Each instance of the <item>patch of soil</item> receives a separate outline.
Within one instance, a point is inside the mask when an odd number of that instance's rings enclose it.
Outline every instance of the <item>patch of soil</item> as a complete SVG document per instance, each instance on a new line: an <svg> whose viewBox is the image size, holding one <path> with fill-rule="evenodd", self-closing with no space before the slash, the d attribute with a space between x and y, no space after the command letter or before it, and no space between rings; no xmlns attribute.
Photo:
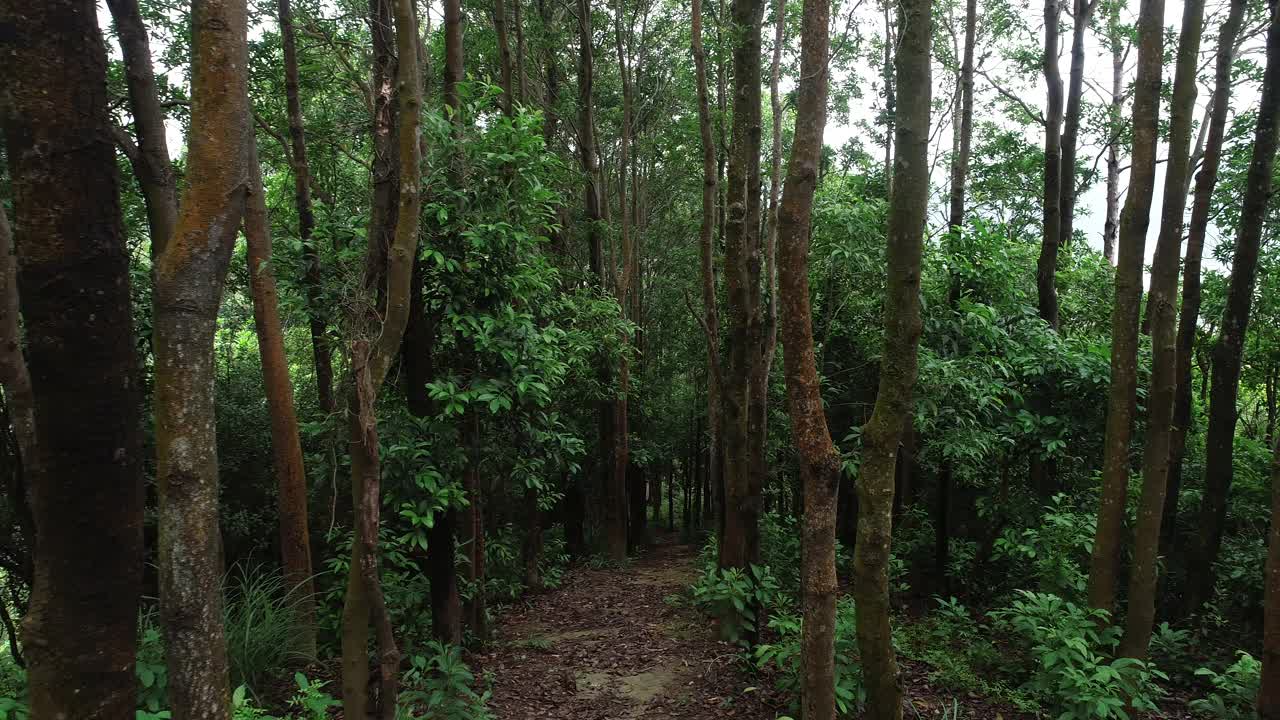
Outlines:
<svg viewBox="0 0 1280 720"><path fill-rule="evenodd" d="M598 569L578 568L567 574L564 587L535 597L504 613L497 638L488 651L471 657L477 672L489 673L494 683L490 709L499 720L569 719L580 720L706 720L717 718L770 720L785 712L786 699L759 687L745 671L736 648L715 638L714 628L692 608L663 601L668 596L685 592L696 576L694 550L666 539L626 568Z"/></svg>

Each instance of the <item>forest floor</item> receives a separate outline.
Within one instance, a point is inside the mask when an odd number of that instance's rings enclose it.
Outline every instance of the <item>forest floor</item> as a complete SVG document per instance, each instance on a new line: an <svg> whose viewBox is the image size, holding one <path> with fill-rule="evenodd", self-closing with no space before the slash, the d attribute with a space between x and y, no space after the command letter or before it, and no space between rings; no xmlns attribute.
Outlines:
<svg viewBox="0 0 1280 720"><path fill-rule="evenodd" d="M487 652L472 657L478 672L490 673L493 682L490 709L498 720L540 720L549 718L583 720L704 720L715 718L770 720L786 712L786 700L771 690L772 681L749 675L737 647L718 641L713 625L687 602L667 598L683 595L697 578L695 549L665 536L624 567L597 569L581 567L569 571L561 588L532 597L502 613L496 641Z"/></svg>
<svg viewBox="0 0 1280 720"><path fill-rule="evenodd" d="M497 720L704 720L723 718L769 720L789 714L789 699L774 689L774 677L747 668L739 648L718 639L715 624L689 603L688 590L697 578L696 550L671 536L661 537L645 553L621 568L572 568L561 588L533 596L500 614L496 640L486 652L470 656L475 670L492 681L491 711ZM904 683L908 691L906 718L910 720L947 717L988 720L1022 720L1033 717L978 696L931 686L929 666L901 656Z"/></svg>

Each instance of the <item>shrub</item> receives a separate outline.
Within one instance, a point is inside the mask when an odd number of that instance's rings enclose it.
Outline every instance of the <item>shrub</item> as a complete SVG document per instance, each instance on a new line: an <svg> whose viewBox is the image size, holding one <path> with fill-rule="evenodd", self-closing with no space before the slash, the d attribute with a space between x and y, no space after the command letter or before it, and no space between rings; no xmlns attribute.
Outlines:
<svg viewBox="0 0 1280 720"><path fill-rule="evenodd" d="M767 610L776 604L779 594L779 585L767 566L752 565L747 571L737 568L720 569L710 568L692 588L694 603L719 621L721 634L724 639L737 644L745 644L757 622L757 609Z"/></svg>
<svg viewBox="0 0 1280 720"><path fill-rule="evenodd" d="M426 647L429 655L413 655L410 667L402 676L403 691L399 697L401 705L398 716L406 720L421 717L437 720L493 720L486 706L490 692L477 693L473 688L475 677L462 658L460 649L453 645L445 645L432 640Z"/></svg>
<svg viewBox="0 0 1280 720"><path fill-rule="evenodd" d="M843 599L838 602L835 631L835 692L838 715L842 717L853 717L865 704L866 694L858 661L855 608L851 600ZM777 685L779 689L798 699L800 691L802 620L793 612L777 612L771 618L768 626L778 634L778 642L757 646L754 655L756 666L762 670L772 665L779 671Z"/></svg>
<svg viewBox="0 0 1280 720"><path fill-rule="evenodd" d="M1193 700L1189 705L1191 709L1221 720L1250 720L1257 717L1253 707L1259 688L1261 668L1261 662L1246 652L1240 650L1237 661L1220 673L1208 668L1198 668L1194 674L1207 678L1213 689L1205 698Z"/></svg>
<svg viewBox="0 0 1280 720"><path fill-rule="evenodd" d="M1000 626L1021 639L1036 665L1027 686L1053 708L1058 720L1128 719L1125 708L1127 698L1137 710L1156 710L1155 699L1160 693L1154 679L1168 679L1150 663L1130 658L1107 659L1119 643L1120 629L1108 625L1106 611L1084 609L1053 594L1019 591L1020 598L1007 608L990 613Z"/></svg>

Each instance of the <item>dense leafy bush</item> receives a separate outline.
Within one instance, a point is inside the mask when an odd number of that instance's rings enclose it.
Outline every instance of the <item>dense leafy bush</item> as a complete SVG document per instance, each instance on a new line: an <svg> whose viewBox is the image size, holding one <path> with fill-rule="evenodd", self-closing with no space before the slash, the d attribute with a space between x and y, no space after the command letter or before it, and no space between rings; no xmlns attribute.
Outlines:
<svg viewBox="0 0 1280 720"><path fill-rule="evenodd" d="M433 641L426 646L427 655L414 655L411 659L411 666L402 677L403 690L400 695L401 708L398 716L409 720L415 718L430 718L434 720L491 720L492 716L485 706L489 698L489 691L478 692L474 689L475 677L462 658L460 648Z"/></svg>
<svg viewBox="0 0 1280 720"><path fill-rule="evenodd" d="M1121 629L1107 624L1108 615L1105 611L1084 609L1053 594L1018 591L1019 598L1008 607L991 613L999 628L1007 630L1020 639L1035 668L1026 685L1050 706L1059 720L1129 720L1124 708L1128 699L1137 710L1156 710L1155 700L1161 693L1154 680L1168 678L1151 664L1131 658L1110 658L1119 643Z"/></svg>
<svg viewBox="0 0 1280 720"><path fill-rule="evenodd" d="M837 605L835 633L835 690L837 709L840 717L855 717L866 702L866 692L861 675L856 638L856 613L852 600L842 598ZM777 633L778 638L774 643L760 645L754 652L755 665L762 670L773 666L778 672L778 688L798 700L800 693L802 620L793 612L779 612L770 617L769 628Z"/></svg>
<svg viewBox="0 0 1280 720"><path fill-rule="evenodd" d="M779 600L779 585L767 566L753 565L747 570L736 568L719 569L710 567L692 588L695 603L718 620L722 638L740 644L747 642L755 627L761 610L769 611Z"/></svg>
<svg viewBox="0 0 1280 720"><path fill-rule="evenodd" d="M1257 717L1253 707L1259 688L1261 669L1261 662L1242 650L1236 661L1220 673L1208 668L1199 668L1195 674L1206 678L1213 689L1206 697L1194 700L1189 704L1192 709L1220 720L1250 720Z"/></svg>

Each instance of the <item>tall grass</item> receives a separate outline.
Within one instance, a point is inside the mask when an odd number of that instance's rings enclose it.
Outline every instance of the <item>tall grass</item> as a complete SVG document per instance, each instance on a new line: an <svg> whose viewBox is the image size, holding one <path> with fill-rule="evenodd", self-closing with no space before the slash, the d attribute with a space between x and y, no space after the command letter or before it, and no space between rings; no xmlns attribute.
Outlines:
<svg viewBox="0 0 1280 720"><path fill-rule="evenodd" d="M300 657L295 649L300 604L305 598L300 588L289 585L276 568L240 563L232 568L225 579L226 597L224 612L224 621L232 686L247 685L252 691L266 678L279 676L281 669L295 661L313 659Z"/></svg>

